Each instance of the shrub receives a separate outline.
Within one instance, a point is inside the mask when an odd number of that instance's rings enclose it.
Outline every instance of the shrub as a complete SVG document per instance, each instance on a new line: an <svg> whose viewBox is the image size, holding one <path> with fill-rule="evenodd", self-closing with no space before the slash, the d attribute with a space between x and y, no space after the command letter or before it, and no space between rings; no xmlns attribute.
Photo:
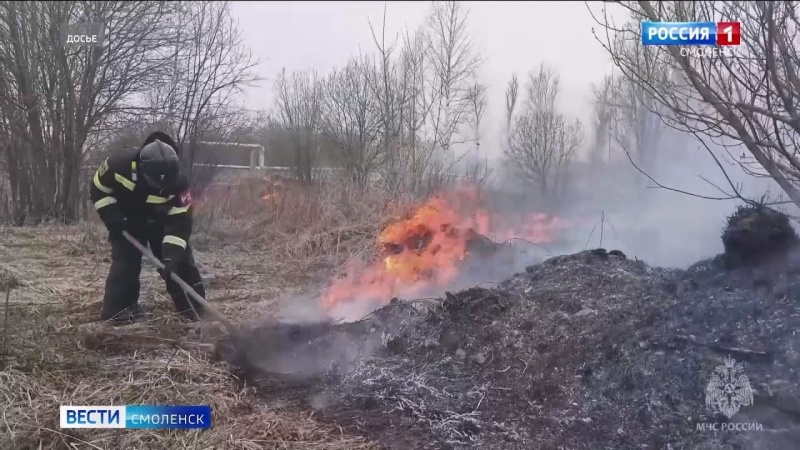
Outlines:
<svg viewBox="0 0 800 450"><path fill-rule="evenodd" d="M726 264L733 267L759 263L770 257L784 255L792 247L797 244L798 236L787 215L760 203L754 203L739 206L733 215L728 218L722 237L725 253Z"/></svg>

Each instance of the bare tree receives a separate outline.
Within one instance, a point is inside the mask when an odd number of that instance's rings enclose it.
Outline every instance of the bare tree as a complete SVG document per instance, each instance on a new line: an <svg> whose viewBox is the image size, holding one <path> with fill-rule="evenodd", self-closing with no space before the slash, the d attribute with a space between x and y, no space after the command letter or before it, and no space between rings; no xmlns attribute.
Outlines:
<svg viewBox="0 0 800 450"><path fill-rule="evenodd" d="M612 128L614 124L615 107L614 106L613 91L615 80L613 76L607 75L599 86L593 86L593 102L595 119L594 124L594 143L592 149L591 158L592 162L597 163L601 162L605 159L610 159Z"/></svg>
<svg viewBox="0 0 800 450"><path fill-rule="evenodd" d="M186 160L193 161L192 150L201 135L225 136L228 130L242 122L241 112L232 107L232 102L241 88L256 79L253 69L257 63L243 42L241 32L231 14L229 1L191 1L179 3L178 13L173 16L171 26L175 28L176 41L168 70L164 78L151 93L151 106L154 110L156 120L169 122L172 126L176 140L184 149Z"/></svg>
<svg viewBox="0 0 800 450"><path fill-rule="evenodd" d="M476 82L468 88L467 97L470 107L469 121L472 128L477 149L480 150L480 128L487 105L487 100L486 93L487 87L484 83Z"/></svg>
<svg viewBox="0 0 800 450"><path fill-rule="evenodd" d="M385 9L381 29L370 24L376 51L375 59L364 57L359 66L367 75L368 84L375 100L374 114L377 118L382 158L379 172L382 184L391 192L407 191L416 192L426 189L424 179L434 172L446 172L441 156L450 153L452 144L472 140L472 136L460 140L456 138L463 125L473 125L483 119L485 108L484 92L474 82L474 73L479 61L473 48L466 25L467 11L457 2L434 3L425 26L412 33L406 29L402 36L387 37ZM456 161L452 157L450 166Z"/></svg>
<svg viewBox="0 0 800 450"><path fill-rule="evenodd" d="M407 79L402 79L398 73L398 59L396 53L398 42L397 36L388 43L386 33L386 6L384 5L383 18L379 35L370 21L369 25L373 41L378 52L374 61L365 62L362 67L366 70L369 85L376 100L376 112L379 122L381 133L381 145L386 158L381 175L384 183L390 190L397 191L402 183L404 159L402 153L401 137L403 133L405 108L407 90L412 86Z"/></svg>
<svg viewBox="0 0 800 450"><path fill-rule="evenodd" d="M428 40L424 29L419 29L414 33L405 32L400 58L400 77L402 81L403 103L401 142L391 149L397 154L397 160L393 160L392 170L399 171L397 178L405 189L411 192L417 192L420 188L423 180L430 169L435 150L426 137L427 128L430 122L431 109L438 95L429 82L430 61L427 46Z"/></svg>
<svg viewBox="0 0 800 450"><path fill-rule="evenodd" d="M518 76L514 73L508 84L505 93L505 114L506 135L507 143L507 148L511 146L512 127L514 115L518 101L519 91L519 81Z"/></svg>
<svg viewBox="0 0 800 450"><path fill-rule="evenodd" d="M132 107L132 95L144 91L154 80L166 61L164 48L173 38L160 24L170 16L173 4L153 1L41 2L22 2L0 1L0 137L8 161L15 216L16 222L37 221L50 217L71 221L79 219L82 205L81 170L85 155L85 145L93 133L99 132ZM83 47L69 46L57 43L62 23L90 22L106 24L105 35L110 37L104 46Z"/></svg>
<svg viewBox="0 0 800 450"><path fill-rule="evenodd" d="M660 141L664 126L662 119L668 112L663 111L652 95L638 84L623 76L613 78L610 96L612 100L611 105L613 109L611 128L611 138L640 165L643 170L651 172L654 168L654 162L659 149ZM664 74L658 67L651 65L644 65L651 69L643 71L643 75L652 83L662 83Z"/></svg>
<svg viewBox="0 0 800 450"><path fill-rule="evenodd" d="M316 73L308 72L294 72L288 77L284 68L280 74L275 85L277 118L278 122L288 133L292 148L292 167L295 176L299 181L308 182L313 181L314 170L319 156L319 136L322 114L322 93L321 84Z"/></svg>
<svg viewBox="0 0 800 450"><path fill-rule="evenodd" d="M460 129L468 120L470 79L472 79L481 62L478 52L474 47L468 25L469 12L461 2L457 1L435 2L428 20L429 51L432 71L431 81L437 94L432 116L433 140L454 163L456 158L451 148Z"/></svg>
<svg viewBox="0 0 800 450"><path fill-rule="evenodd" d="M397 48L397 38L387 43L386 28L386 9L385 7L381 29L380 38L370 22L370 29L378 53L376 64L366 64L362 66L366 73L369 84L377 103L377 109L382 137L381 141L390 166L393 171L400 165L400 159L396 151L392 151L401 134L403 120L402 116L405 99L405 89L408 85L400 82L397 71L397 62L394 56Z"/></svg>
<svg viewBox="0 0 800 450"><path fill-rule="evenodd" d="M380 131L379 116L375 114L377 107L377 100L369 84L368 71L361 67L362 61L354 58L341 70L332 72L325 83L321 127L321 132L335 147L344 165L346 172L360 189L366 188L373 174L382 166L384 154L380 141Z"/></svg>
<svg viewBox="0 0 800 450"><path fill-rule="evenodd" d="M668 125L699 137L704 137L728 149L728 158L756 176L768 176L775 180L794 203L800 207L800 159L797 154L800 123L796 107L800 98L800 79L797 69L800 57L795 46L800 32L800 20L794 3L773 1L757 2L720 1L676 2L640 2L621 2L632 19L621 27L613 23L605 10L596 18L605 31L598 40L611 55L615 64L625 76L646 92L667 114L660 115ZM721 18L738 22L749 33L735 53L723 51L701 55L675 47L642 47L640 21L717 21ZM730 151L732 144L743 145L750 157L742 158ZM728 177L732 192L726 198L741 197ZM651 76L654 70L660 73L658 77Z"/></svg>
<svg viewBox="0 0 800 450"><path fill-rule="evenodd" d="M505 122L506 128L507 148L511 146L512 127L514 115L518 101L519 89L519 81L518 76L514 73L508 84L505 93L506 106Z"/></svg>
<svg viewBox="0 0 800 450"><path fill-rule="evenodd" d="M551 198L557 193L568 165L572 160L582 141L582 126L578 120L569 121L567 117L557 111L556 102L559 91L559 76L552 70L542 63L537 73L530 73L526 89L522 114L514 120L511 137L511 144L505 153L510 163L528 180L536 184L544 195Z"/></svg>

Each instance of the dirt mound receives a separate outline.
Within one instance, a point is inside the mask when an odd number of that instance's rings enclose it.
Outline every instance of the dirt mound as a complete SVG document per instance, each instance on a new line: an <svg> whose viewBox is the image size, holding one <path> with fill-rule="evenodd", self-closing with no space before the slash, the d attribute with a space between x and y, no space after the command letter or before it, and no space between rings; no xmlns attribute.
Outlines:
<svg viewBox="0 0 800 450"><path fill-rule="evenodd" d="M731 267L750 264L756 264L768 258L775 256L782 256L798 242L798 237L787 215L761 204L741 205L734 214L729 217L722 235L722 239L725 250L726 263Z"/></svg>
<svg viewBox="0 0 800 450"><path fill-rule="evenodd" d="M491 289L475 288L446 296L438 302L393 302L360 322L326 328L310 338L274 339L279 355L326 355L324 367L314 367L314 378L291 391L292 395L305 395L322 416L348 430L382 442L387 448L588 449L611 448L793 448L800 435L800 341L795 334L800 324L797 307L800 296L800 265L791 258L769 267L726 270L720 258L699 263L685 271L652 268L640 261L628 261L622 253L599 250L548 259ZM753 391L753 404L746 403L730 419L706 404L706 390L712 375L728 356L740 363ZM277 389L273 378L261 377L254 381L274 400L290 391ZM701 427L720 427L734 422L763 430L711 432Z"/></svg>

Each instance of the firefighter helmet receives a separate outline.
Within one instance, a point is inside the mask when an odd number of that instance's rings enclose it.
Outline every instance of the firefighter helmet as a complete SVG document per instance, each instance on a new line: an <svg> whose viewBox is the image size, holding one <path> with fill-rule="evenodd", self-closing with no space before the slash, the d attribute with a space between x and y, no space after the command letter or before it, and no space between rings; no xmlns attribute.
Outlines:
<svg viewBox="0 0 800 450"><path fill-rule="evenodd" d="M141 148L139 155L140 164L139 168L139 172L142 178L148 186L159 191L174 185L178 177L180 169L180 164L179 159L175 150L172 146L156 139L152 142L145 145Z"/></svg>

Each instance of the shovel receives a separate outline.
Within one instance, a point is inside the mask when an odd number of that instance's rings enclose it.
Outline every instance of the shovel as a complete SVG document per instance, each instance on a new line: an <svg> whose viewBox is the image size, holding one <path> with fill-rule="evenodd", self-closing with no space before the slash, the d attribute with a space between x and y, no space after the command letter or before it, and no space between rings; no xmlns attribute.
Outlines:
<svg viewBox="0 0 800 450"><path fill-rule="evenodd" d="M213 307L190 286L173 272L170 277L189 295L200 304L223 325L229 333L228 339L223 339L222 349L228 350L228 356L224 358L230 363L246 370L255 369L259 371L289 378L296 376L295 372L280 370L273 367L266 366L258 361L253 361L247 349L242 346L242 339L247 339L247 335L242 336L242 332L235 327L233 323ZM139 242L131 235L127 231L123 231L123 236L133 245L159 269L164 269L164 264L155 257L150 250Z"/></svg>
<svg viewBox="0 0 800 450"><path fill-rule="evenodd" d="M184 281L175 273L170 274L171 279L179 285L185 293L204 307L206 311L210 313L215 318L226 327L227 331L233 333L237 330L233 323L212 306L192 288L189 284ZM133 245L152 263L160 270L166 266L157 258L152 253L149 249L144 246L131 235L127 231L123 231L123 236Z"/></svg>

